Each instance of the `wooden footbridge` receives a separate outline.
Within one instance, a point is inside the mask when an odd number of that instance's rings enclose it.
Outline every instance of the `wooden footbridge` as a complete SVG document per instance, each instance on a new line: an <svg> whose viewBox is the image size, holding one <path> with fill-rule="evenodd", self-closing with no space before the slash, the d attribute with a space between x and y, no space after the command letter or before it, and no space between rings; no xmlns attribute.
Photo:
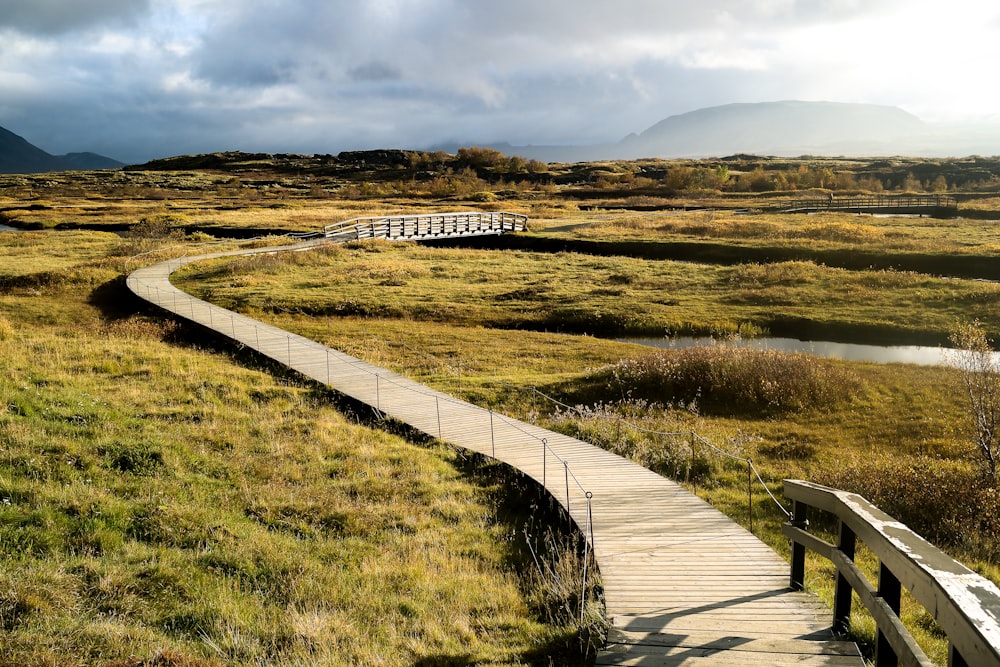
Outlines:
<svg viewBox="0 0 1000 667"><path fill-rule="evenodd" d="M953 197L942 195L868 195L866 196L840 197L831 196L827 198L795 200L779 208L780 212L795 213L836 212L894 215L916 215L932 217L952 217L957 215L957 202Z"/></svg>
<svg viewBox="0 0 1000 667"><path fill-rule="evenodd" d="M493 214L366 219L328 228L323 237L281 246L173 259L134 271L127 278L128 287L138 296L175 315L200 324L429 435L503 461L533 478L558 500L586 536L603 578L606 611L612 624L607 645L597 659L597 665L736 665L862 667L856 645L833 636L831 610L811 595L790 588L789 566L759 539L675 483L603 449L460 400L316 342L194 298L170 285L169 274L188 263L220 256L307 250L337 240L368 237L374 228L390 238L436 238L511 231L524 228L524 216Z"/></svg>

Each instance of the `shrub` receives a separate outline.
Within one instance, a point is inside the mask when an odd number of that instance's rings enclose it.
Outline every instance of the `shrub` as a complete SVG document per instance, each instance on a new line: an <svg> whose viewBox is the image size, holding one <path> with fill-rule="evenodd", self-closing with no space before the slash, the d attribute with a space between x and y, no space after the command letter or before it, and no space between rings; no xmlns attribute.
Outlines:
<svg viewBox="0 0 1000 667"><path fill-rule="evenodd" d="M1000 553L1000 494L984 480L974 466L965 463L924 456L910 458L884 453L874 455L856 456L827 471L817 482L859 494L921 535L941 546L964 546L995 559Z"/></svg>
<svg viewBox="0 0 1000 667"><path fill-rule="evenodd" d="M626 359L597 373L633 397L664 403L695 404L714 411L734 413L752 411L776 412L838 405L855 395L860 388L860 378L826 361L806 354L764 350L721 344L714 344L656 352L632 359Z"/></svg>

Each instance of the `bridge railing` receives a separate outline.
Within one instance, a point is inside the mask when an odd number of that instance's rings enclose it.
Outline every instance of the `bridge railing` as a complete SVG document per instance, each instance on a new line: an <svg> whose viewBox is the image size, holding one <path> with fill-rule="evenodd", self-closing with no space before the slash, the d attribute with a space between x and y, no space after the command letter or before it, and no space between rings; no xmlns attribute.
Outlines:
<svg viewBox="0 0 1000 667"><path fill-rule="evenodd" d="M387 239L409 239L497 234L525 230L528 216L509 212L456 212L414 215L382 216L357 218L324 226L324 234L327 238L350 239L382 238Z"/></svg>
<svg viewBox="0 0 1000 667"><path fill-rule="evenodd" d="M878 667L890 665L933 665L899 619L901 592L903 588L934 617L949 640L949 665L956 667L992 667L1000 665L1000 588L962 565L859 495L803 481L784 480L784 495L793 501L792 519L782 529L792 543L790 586L798 591L804 588L806 548L833 562L837 572L834 606L834 632L845 633L849 627L853 591L877 623L875 663ZM836 546L807 531L809 508L830 513L838 522L838 539ZM859 538L879 560L878 583L875 587L854 563L855 547Z"/></svg>
<svg viewBox="0 0 1000 667"><path fill-rule="evenodd" d="M792 201L782 208L786 211L808 211L825 210L848 211L856 210L861 211L884 210L943 210L957 209L957 200L953 197L946 195L864 195L851 197L837 197L822 199L806 199Z"/></svg>

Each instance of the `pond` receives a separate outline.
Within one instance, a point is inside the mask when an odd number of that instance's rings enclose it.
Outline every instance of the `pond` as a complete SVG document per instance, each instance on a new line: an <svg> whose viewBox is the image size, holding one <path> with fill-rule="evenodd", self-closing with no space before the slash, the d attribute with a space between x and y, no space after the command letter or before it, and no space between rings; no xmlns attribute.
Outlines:
<svg viewBox="0 0 1000 667"><path fill-rule="evenodd" d="M768 349L791 352L802 352L816 355L853 361L866 361L880 363L907 363L921 365L956 365L960 354L955 350L941 347L921 346L885 346L842 343L826 341L804 341L796 339L770 337L766 338L738 339L721 343L710 338L676 337L672 338L632 338L619 340L659 348L680 348L710 344L722 344L760 349ZM995 358L1000 362L1000 353L996 353Z"/></svg>
<svg viewBox="0 0 1000 667"><path fill-rule="evenodd" d="M0 224L0 232L9 231L20 231L16 228L12 227L6 225Z"/></svg>

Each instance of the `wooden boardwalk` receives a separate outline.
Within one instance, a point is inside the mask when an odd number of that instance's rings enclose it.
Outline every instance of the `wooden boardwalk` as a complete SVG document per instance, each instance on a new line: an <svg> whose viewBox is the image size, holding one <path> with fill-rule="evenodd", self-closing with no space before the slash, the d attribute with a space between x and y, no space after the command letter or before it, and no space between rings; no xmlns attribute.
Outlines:
<svg viewBox="0 0 1000 667"><path fill-rule="evenodd" d="M305 338L199 300L171 286L168 275L186 263L219 256L277 251L271 248L177 259L136 270L127 278L128 287L140 297L176 315L209 328L434 437L503 460L543 484L588 535L603 579L607 614L613 625L607 646L597 659L597 665L734 665L863 666L856 645L831 637L831 610L812 596L788 588L789 566L759 539L677 484L601 448L475 406ZM324 241L307 241L285 249L306 250Z"/></svg>
<svg viewBox="0 0 1000 667"><path fill-rule="evenodd" d="M790 213L834 212L897 215L914 215L934 217L953 217L958 213L957 202L953 197L945 195L861 195L844 197L832 197L825 199L809 199L795 200L780 208L779 212Z"/></svg>

